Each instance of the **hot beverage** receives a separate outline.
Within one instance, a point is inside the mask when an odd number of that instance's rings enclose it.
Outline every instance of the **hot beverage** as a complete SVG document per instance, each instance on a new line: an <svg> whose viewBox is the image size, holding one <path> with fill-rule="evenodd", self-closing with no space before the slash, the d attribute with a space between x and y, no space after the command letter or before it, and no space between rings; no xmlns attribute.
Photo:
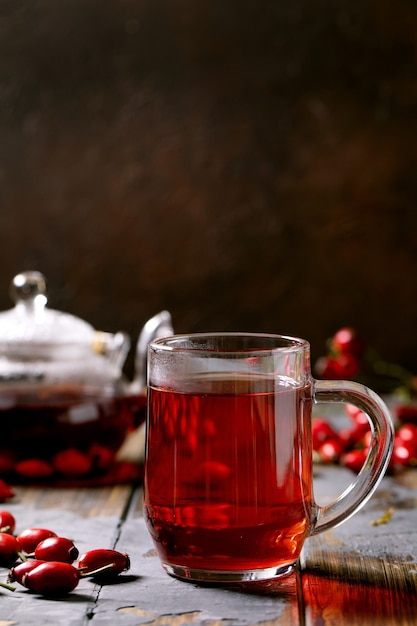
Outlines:
<svg viewBox="0 0 417 626"><path fill-rule="evenodd" d="M309 440L311 395L309 387L294 387L289 381L264 378L234 380L198 379L187 383L187 391L183 393L150 387L149 393L149 424L148 447L151 452L147 469L145 508L149 527L163 561L196 568L219 570L265 568L293 563L298 557L305 538L309 533L314 512L311 490L311 454L305 442Z"/></svg>

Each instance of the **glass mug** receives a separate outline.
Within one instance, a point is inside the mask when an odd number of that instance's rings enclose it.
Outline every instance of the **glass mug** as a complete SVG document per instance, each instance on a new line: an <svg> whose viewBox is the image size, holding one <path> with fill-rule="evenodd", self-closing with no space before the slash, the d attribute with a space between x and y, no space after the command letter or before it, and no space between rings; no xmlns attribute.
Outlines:
<svg viewBox="0 0 417 626"><path fill-rule="evenodd" d="M387 467L393 447L393 426L387 406L376 393L358 382L314 380L311 376L309 343L302 339L277 335L249 333L207 333L190 335L176 335L151 342L148 349L148 408L144 484L144 511L146 523L163 567L169 574L185 580L223 583L269 579L292 573L306 538L342 523L355 513L375 491ZM372 438L366 462L348 489L333 503L322 507L315 502L313 491L311 414L313 402L341 402L354 404L367 414L372 430Z"/></svg>

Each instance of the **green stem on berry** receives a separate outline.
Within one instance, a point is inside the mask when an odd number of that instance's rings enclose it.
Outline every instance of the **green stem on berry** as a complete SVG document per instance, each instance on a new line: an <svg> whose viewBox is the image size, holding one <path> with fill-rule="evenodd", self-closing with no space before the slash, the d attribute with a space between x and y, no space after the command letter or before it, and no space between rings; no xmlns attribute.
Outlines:
<svg viewBox="0 0 417 626"><path fill-rule="evenodd" d="M7 525L0 528L0 533L9 533L11 529L11 526L9 525Z"/></svg>
<svg viewBox="0 0 417 626"><path fill-rule="evenodd" d="M96 576L99 574L104 573L113 568L117 565L116 564L112 562L94 570L92 570L85 572L80 571L87 568L79 568L79 573L80 577L83 577Z"/></svg>
<svg viewBox="0 0 417 626"><path fill-rule="evenodd" d="M8 584L3 582L0 582L0 586L5 588L9 590L10 591L15 591L16 588L11 585Z"/></svg>
<svg viewBox="0 0 417 626"><path fill-rule="evenodd" d="M31 555L26 555L19 551L18 550L17 555L23 562L24 562L28 560L28 557Z"/></svg>

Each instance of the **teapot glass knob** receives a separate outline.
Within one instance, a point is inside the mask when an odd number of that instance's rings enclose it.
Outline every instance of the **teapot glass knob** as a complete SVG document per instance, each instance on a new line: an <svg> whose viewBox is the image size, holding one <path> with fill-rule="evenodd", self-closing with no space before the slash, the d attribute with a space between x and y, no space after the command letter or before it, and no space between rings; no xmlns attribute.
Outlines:
<svg viewBox="0 0 417 626"><path fill-rule="evenodd" d="M10 295L17 306L20 302L26 306L33 306L37 308L43 309L47 303L46 290L46 280L42 273L35 271L28 271L17 274L13 279L10 288Z"/></svg>

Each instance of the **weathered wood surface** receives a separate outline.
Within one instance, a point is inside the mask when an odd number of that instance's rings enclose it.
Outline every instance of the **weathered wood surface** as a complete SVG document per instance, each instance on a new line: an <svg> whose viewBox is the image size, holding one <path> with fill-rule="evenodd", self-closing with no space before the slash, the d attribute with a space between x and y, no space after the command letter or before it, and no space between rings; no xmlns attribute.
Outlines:
<svg viewBox="0 0 417 626"><path fill-rule="evenodd" d="M63 600L44 599L19 587L14 593L2 590L0 600L0 626L24 625L109 626L116 624L123 626L180 626L187 623L196 626L362 626L417 625L417 472L411 471L398 478L386 477L375 495L358 514L337 528L308 540L298 573L279 582L227 588L203 587L170 578L161 568L143 521L140 489L132 491L129 486L111 488L66 490L18 488L16 500L6 507L15 514L19 530L29 526L48 526L63 535L73 538L80 551L96 547L116 547L131 554L132 569L120 578L120 583L100 587L87 580L82 581L77 589ZM317 468L315 481L317 501L324 504L335 497L351 481L351 474L341 468ZM7 570L0 570L0 579L6 580Z"/></svg>
<svg viewBox="0 0 417 626"><path fill-rule="evenodd" d="M14 514L17 522L16 533L28 527L45 527L54 530L57 534L72 538L81 553L94 547L113 547L118 543L120 528L124 518L132 489L128 486L117 486L112 488L76 489L32 488L16 487L16 498L10 503L1 505L1 508L9 510ZM31 593L18 586L14 593L0 589L0 626L24 625L49 626L62 624L66 626L77 626L90 623L89 616L94 610L101 589L85 578L80 583L76 591L62 600L46 599ZM0 580L6 581L8 570L0 568Z"/></svg>

